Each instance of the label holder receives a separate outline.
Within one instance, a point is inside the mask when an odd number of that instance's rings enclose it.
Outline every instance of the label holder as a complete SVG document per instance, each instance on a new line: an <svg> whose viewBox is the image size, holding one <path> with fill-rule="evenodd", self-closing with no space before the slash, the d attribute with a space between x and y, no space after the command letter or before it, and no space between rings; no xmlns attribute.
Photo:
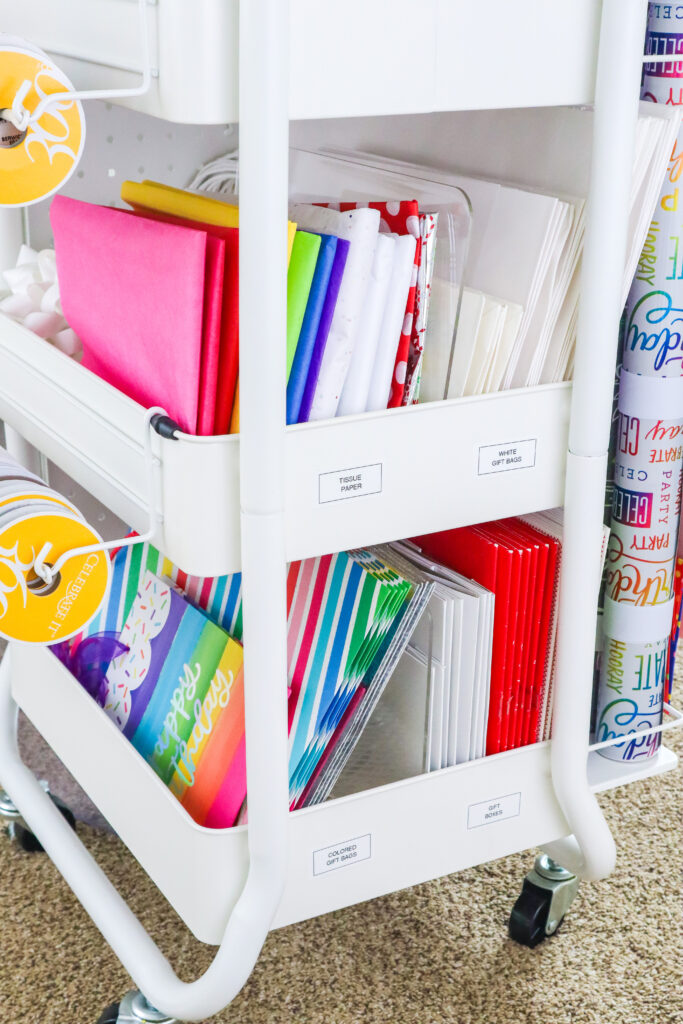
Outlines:
<svg viewBox="0 0 683 1024"><path fill-rule="evenodd" d="M537 450L537 438L525 438L527 439L478 446L477 476L480 476L525 469L535 469Z"/></svg>

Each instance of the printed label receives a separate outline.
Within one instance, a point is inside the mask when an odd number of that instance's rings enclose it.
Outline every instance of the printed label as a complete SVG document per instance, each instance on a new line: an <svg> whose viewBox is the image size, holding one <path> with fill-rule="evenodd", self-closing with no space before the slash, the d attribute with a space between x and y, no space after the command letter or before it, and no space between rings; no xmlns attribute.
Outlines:
<svg viewBox="0 0 683 1024"><path fill-rule="evenodd" d="M15 125L6 119L0 118L0 148L8 149L13 148L23 142L26 136L26 131L21 131L15 127Z"/></svg>
<svg viewBox="0 0 683 1024"><path fill-rule="evenodd" d="M623 743L599 750L600 756L626 761L651 757L657 752L660 736L641 736L651 727L661 724L671 622L665 610L674 597L683 469L683 407L666 399L671 385L683 375L683 334L681 327L680 281L683 277L683 235L681 215L681 138L675 143L625 307L623 369L619 400L618 443L615 455L611 531L606 560L606 596L612 603L605 624L596 715L598 741L623 738ZM649 3L646 53L671 57L662 63L646 62L640 98L670 106L683 104L683 33L683 4ZM656 390L662 390L662 404L657 403ZM659 622L660 611L669 621Z"/></svg>
<svg viewBox="0 0 683 1024"><path fill-rule="evenodd" d="M371 858L371 833L363 836L341 842L320 850L314 851L313 856L313 875L320 875Z"/></svg>
<svg viewBox="0 0 683 1024"><path fill-rule="evenodd" d="M491 824L494 822L519 816L521 805L521 791L509 795L470 805L468 811L467 828L471 829Z"/></svg>
<svg viewBox="0 0 683 1024"><path fill-rule="evenodd" d="M379 493L382 491L382 463L378 463L325 473L319 475L319 503L326 503Z"/></svg>
<svg viewBox="0 0 683 1024"><path fill-rule="evenodd" d="M535 466L537 439L528 439L519 441L508 442L497 445L479 446L478 475L485 475L519 469L531 468Z"/></svg>

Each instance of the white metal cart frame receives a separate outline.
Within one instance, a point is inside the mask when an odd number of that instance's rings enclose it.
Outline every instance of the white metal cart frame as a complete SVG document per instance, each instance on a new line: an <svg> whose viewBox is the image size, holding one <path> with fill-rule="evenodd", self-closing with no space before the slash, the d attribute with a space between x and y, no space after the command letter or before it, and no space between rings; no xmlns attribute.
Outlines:
<svg viewBox="0 0 683 1024"><path fill-rule="evenodd" d="M240 315L242 339L260 338L260 345L240 345L241 435L240 441L241 539L244 592L249 871L214 962L204 976L190 985L180 981L157 947L19 758L16 741L17 707L11 693L11 648L0 666L0 779L20 812L131 976L152 1003L182 1020L202 1020L219 1011L233 999L247 980L278 910L287 877L290 826L287 791L285 540L285 401L286 243L279 226L287 221L289 128L288 65L289 5L281 0L252 0L240 4L239 52L240 138ZM598 581L595 571L601 546L605 484L630 179L628 174L614 175L614 167L631 168L646 12L646 0L604 0L595 97L594 149L568 450L554 726L550 752L553 789L573 836L545 847L552 857L587 880L610 874L616 861L614 841L587 778L587 766ZM18 216L2 220L17 235L21 223Z"/></svg>

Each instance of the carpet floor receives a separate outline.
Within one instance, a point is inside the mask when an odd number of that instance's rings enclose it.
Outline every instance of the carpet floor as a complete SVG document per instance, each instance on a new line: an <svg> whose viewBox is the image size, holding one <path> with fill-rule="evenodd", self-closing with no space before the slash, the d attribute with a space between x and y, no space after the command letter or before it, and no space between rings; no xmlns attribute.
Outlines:
<svg viewBox="0 0 683 1024"><path fill-rule="evenodd" d="M677 1024L683 1022L683 914L680 891L682 861L681 780L679 771L602 795L601 801L616 837L619 853L616 872L606 881L583 885L559 933L534 951L514 945L506 936L507 917L534 858L530 851L270 934L250 981L233 1005L213 1020L222 1024L533 1024ZM130 981L45 855L27 855L0 836L0 1023L5 1024L94 1024L103 1008L124 994ZM115 836L79 824L84 841L187 981L207 968L213 951L194 942ZM668 742L683 755L683 743L678 738Z"/></svg>

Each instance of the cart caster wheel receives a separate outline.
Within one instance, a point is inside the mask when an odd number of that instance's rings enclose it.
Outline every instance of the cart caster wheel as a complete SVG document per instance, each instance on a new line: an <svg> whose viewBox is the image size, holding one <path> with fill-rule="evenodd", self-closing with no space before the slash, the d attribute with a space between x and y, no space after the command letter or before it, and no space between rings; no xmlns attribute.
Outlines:
<svg viewBox="0 0 683 1024"><path fill-rule="evenodd" d="M64 801L60 798L53 794L49 794L50 798L67 822L73 831L76 831L76 818L74 814Z"/></svg>
<svg viewBox="0 0 683 1024"><path fill-rule="evenodd" d="M42 845L32 831L20 820L15 820L10 822L7 828L8 836L26 852L31 853L39 853L44 852ZM50 798L72 829L76 831L76 819L73 813L61 799L53 794L49 794Z"/></svg>
<svg viewBox="0 0 683 1024"><path fill-rule="evenodd" d="M12 842L16 843L25 853L37 853L44 852L42 846L34 834L24 825L19 822L12 822L7 827L7 833Z"/></svg>
<svg viewBox="0 0 683 1024"><path fill-rule="evenodd" d="M521 894L514 906L509 921L509 934L512 939L522 945L533 948L557 931L577 893L579 882L578 878L545 855L541 855L536 860L534 868L525 878Z"/></svg>
<svg viewBox="0 0 683 1024"><path fill-rule="evenodd" d="M532 883L525 879L521 894L514 906L509 921L509 935L515 942L533 949L548 936L556 931L561 921L556 921L552 930L547 932L552 895L550 891L538 888Z"/></svg>
<svg viewBox="0 0 683 1024"><path fill-rule="evenodd" d="M119 1003L114 1003L107 1008L98 1019L97 1024L118 1024L119 1018Z"/></svg>
<svg viewBox="0 0 683 1024"><path fill-rule="evenodd" d="M131 991L124 996L120 1003L111 1004L98 1019L97 1024L181 1024L181 1022L167 1016L150 1005L142 994L138 991Z"/></svg>

